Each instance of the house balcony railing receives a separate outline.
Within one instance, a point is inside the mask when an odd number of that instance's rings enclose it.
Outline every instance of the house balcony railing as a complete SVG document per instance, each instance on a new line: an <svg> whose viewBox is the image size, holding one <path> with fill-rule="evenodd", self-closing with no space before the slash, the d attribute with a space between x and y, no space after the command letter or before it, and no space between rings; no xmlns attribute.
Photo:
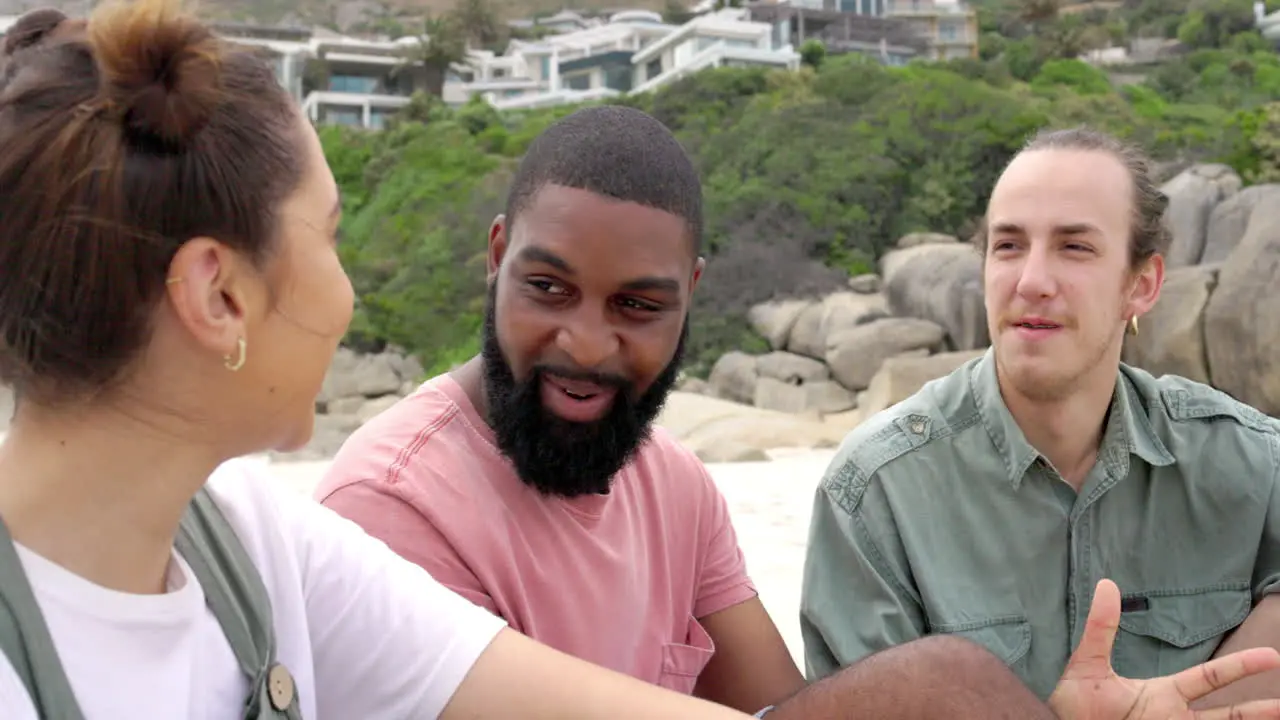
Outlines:
<svg viewBox="0 0 1280 720"><path fill-rule="evenodd" d="M714 66L721 61L739 61L754 64L784 66L792 70L799 65L799 55L788 45L780 49L766 49L737 46L721 41L709 46L692 55L689 60L633 87L631 93L643 93L706 68Z"/></svg>

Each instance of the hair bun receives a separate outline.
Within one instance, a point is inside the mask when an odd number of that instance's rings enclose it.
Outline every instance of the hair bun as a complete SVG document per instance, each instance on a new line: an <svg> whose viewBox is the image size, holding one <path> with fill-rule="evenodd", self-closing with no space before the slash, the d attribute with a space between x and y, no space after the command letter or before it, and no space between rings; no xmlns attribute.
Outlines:
<svg viewBox="0 0 1280 720"><path fill-rule="evenodd" d="M221 100L218 77L219 42L209 29L193 17L180 12L176 0L135 0L101 7L94 12L88 24L88 34L103 76L105 97L121 119L127 132L178 147L185 146L207 122Z"/></svg>
<svg viewBox="0 0 1280 720"><path fill-rule="evenodd" d="M18 51L38 44L47 36L60 25L67 20L67 16L60 11L52 8L41 8L26 13L17 19L4 38L3 53L6 57Z"/></svg>

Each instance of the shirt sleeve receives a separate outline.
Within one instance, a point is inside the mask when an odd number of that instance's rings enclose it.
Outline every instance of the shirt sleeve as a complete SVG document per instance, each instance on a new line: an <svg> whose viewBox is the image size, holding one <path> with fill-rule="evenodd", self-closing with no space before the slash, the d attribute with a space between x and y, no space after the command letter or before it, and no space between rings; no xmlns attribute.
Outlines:
<svg viewBox="0 0 1280 720"><path fill-rule="evenodd" d="M1262 597L1280 591L1280 435L1268 435L1271 452L1271 461L1269 469L1271 477L1269 497L1263 535L1254 569L1253 585L1255 602L1260 601Z"/></svg>
<svg viewBox="0 0 1280 720"><path fill-rule="evenodd" d="M430 519L419 512L409 499L401 497L394 488L374 480L363 480L343 485L323 498L322 504L339 515L359 525L366 533L383 542L400 556L428 571L432 577L454 592L491 612L497 613L496 604L450 540Z"/></svg>
<svg viewBox="0 0 1280 720"><path fill-rule="evenodd" d="M310 500L300 497L282 503L283 529L297 546L315 669L317 704L325 718L437 718L476 661L506 623L443 586L422 568L396 554L385 543L365 533L359 526Z"/></svg>
<svg viewBox="0 0 1280 720"><path fill-rule="evenodd" d="M812 683L873 653L918 638L924 634L923 612L906 585L909 576L888 508L874 483L866 488L856 509L850 506L848 489L824 485L816 493L803 573L800 622L807 676Z"/></svg>
<svg viewBox="0 0 1280 720"><path fill-rule="evenodd" d="M757 590L747 571L744 555L739 545L726 500L700 461L695 461L706 491L706 501L701 504L702 508L700 521L703 552L694 615L700 619L743 602L757 596Z"/></svg>

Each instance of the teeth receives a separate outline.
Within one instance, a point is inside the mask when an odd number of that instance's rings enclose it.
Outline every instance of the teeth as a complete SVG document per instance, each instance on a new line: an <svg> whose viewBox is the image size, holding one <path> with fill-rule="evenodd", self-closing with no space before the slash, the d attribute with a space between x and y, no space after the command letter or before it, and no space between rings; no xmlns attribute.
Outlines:
<svg viewBox="0 0 1280 720"><path fill-rule="evenodd" d="M562 388L563 392L567 395L577 400L583 400L588 399L591 395L584 395L573 392Z"/></svg>

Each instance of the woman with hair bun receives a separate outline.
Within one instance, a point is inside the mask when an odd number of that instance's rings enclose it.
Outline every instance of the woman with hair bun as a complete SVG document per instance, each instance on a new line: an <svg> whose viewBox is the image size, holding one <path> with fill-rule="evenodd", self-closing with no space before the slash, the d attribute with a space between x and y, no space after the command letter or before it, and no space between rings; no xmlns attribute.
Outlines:
<svg viewBox="0 0 1280 720"><path fill-rule="evenodd" d="M350 523L306 498L275 491L256 465L234 457L301 447L311 436L315 396L352 313L353 292L334 249L341 202L316 135L259 57L222 41L167 0L101 7L85 22L49 10L30 12L6 35L0 73L0 382L14 386L20 400L0 457L0 712L6 720L287 717L347 720L430 718L731 718L745 715L608 672L536 644L440 584Z"/></svg>

